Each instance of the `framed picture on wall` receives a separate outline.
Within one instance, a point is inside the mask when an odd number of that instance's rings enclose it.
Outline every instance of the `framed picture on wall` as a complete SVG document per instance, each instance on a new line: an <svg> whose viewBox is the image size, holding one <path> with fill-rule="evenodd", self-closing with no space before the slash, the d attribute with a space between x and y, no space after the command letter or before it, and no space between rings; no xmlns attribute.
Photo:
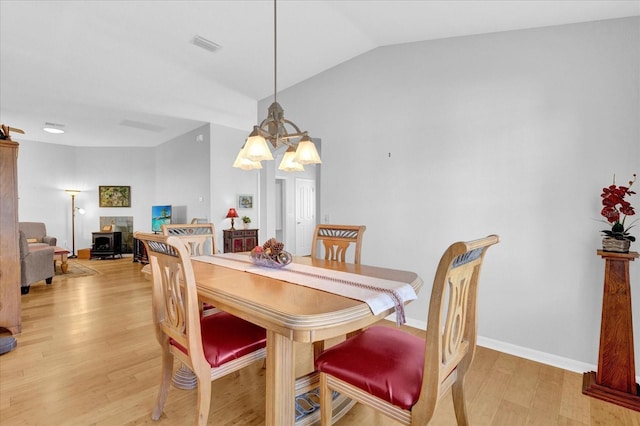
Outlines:
<svg viewBox="0 0 640 426"><path fill-rule="evenodd" d="M99 207L131 207L131 191L130 186L99 186Z"/></svg>
<svg viewBox="0 0 640 426"><path fill-rule="evenodd" d="M241 209L252 209L253 207L253 195L249 194L239 194L238 197L238 208Z"/></svg>

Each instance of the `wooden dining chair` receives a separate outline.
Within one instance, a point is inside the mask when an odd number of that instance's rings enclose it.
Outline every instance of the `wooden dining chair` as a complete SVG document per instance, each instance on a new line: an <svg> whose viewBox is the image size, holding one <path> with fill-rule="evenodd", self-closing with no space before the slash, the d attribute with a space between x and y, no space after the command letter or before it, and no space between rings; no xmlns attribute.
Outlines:
<svg viewBox="0 0 640 426"><path fill-rule="evenodd" d="M195 256L210 255L216 254L215 239L215 230L214 225L210 223L204 224L165 224L161 225L162 234L166 236L175 236L179 238L181 242L185 245L191 257ZM204 315L209 315L219 311L217 308L205 303L202 307Z"/></svg>
<svg viewBox="0 0 640 426"><path fill-rule="evenodd" d="M216 253L215 242L215 230L214 225L210 223L204 224L164 224L161 226L162 234L166 236L177 236L188 248L190 256L194 256L211 255Z"/></svg>
<svg viewBox="0 0 640 426"><path fill-rule="evenodd" d="M322 258L320 253L324 252L324 259L333 261L346 262L348 249L353 246L353 263L359 264L361 259L361 252L363 235L366 229L365 225L347 225L325 224L318 224L315 229L313 236L311 258ZM324 349L324 341L313 342L314 360ZM318 248L320 243L322 243L322 251ZM347 335L350 336L357 332Z"/></svg>
<svg viewBox="0 0 640 426"><path fill-rule="evenodd" d="M161 233L166 236L175 236L184 244L191 257L195 256L210 255L216 253L215 242L215 230L214 225L209 223L201 224L194 224L192 220L192 224L165 224L161 225ZM173 385L179 388L187 390L196 388L197 384L197 379L194 373L184 363L176 371L173 376ZM211 315L221 311L219 309L207 303L200 303L201 314L205 316Z"/></svg>
<svg viewBox="0 0 640 426"><path fill-rule="evenodd" d="M345 262L347 258L346 255L350 246L354 246L353 263L360 264L361 254L362 238L367 226L362 225L346 225L318 224L315 229L312 244L311 258L320 258L319 242L323 243L324 259Z"/></svg>
<svg viewBox="0 0 640 426"><path fill-rule="evenodd" d="M171 381L174 357L190 368L197 377L197 406L196 425L206 425L211 401L212 381L266 357L266 331L260 327L225 312L221 312L205 317L201 316L194 275L189 253L184 243L178 237L136 232L135 237L143 242L147 250L152 272L152 310L157 339L162 349L162 362L161 383L152 417L153 420L158 420L162 413Z"/></svg>
<svg viewBox="0 0 640 426"><path fill-rule="evenodd" d="M405 425L426 425L431 420L439 400L451 386L457 425L469 425L464 398L464 379L474 357L477 335L477 292L480 270L488 247L499 242L498 236L491 235L485 238L473 241L453 243L443 254L435 275L428 312L426 338L421 338L393 327L373 326L353 337L323 352L315 361L316 368L320 373L320 390L321 422L322 426L332 424L332 392L336 391L358 402L368 406Z"/></svg>

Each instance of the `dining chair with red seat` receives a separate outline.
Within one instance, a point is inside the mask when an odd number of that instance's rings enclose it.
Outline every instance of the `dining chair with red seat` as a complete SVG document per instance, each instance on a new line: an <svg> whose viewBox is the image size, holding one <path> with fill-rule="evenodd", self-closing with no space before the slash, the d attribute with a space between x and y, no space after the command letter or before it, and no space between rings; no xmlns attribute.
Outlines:
<svg viewBox="0 0 640 426"><path fill-rule="evenodd" d="M311 257L344 263L351 260L355 264L361 264L361 254L363 235L366 229L366 225L317 224L315 228L312 243ZM314 359L324 350L324 341L317 341L313 343ZM352 252L352 256L347 257L350 248L353 248ZM354 332L347 335L348 337L358 332Z"/></svg>
<svg viewBox="0 0 640 426"><path fill-rule="evenodd" d="M189 253L184 243L177 237L136 232L135 237L145 244L151 267L152 281L152 310L157 339L162 349L162 362L161 383L152 417L153 420L158 420L162 414L171 381L174 357L190 368L197 377L197 404L196 425L207 425L212 393L212 381L223 376L236 371L266 357L266 331L262 328L225 312L220 312L207 316L201 315L193 270Z"/></svg>
<svg viewBox="0 0 640 426"><path fill-rule="evenodd" d="M212 255L216 253L215 238L215 229L213 224L209 223L193 223L189 224L164 224L161 226L162 234L166 236L177 236L185 245L191 257L195 256ZM201 307L203 311L203 315L210 315L220 310L207 303L203 303Z"/></svg>
<svg viewBox="0 0 640 426"><path fill-rule="evenodd" d="M452 244L444 253L439 263L434 279L429 306L425 339L393 327L373 326L341 343L326 350L315 360L315 367L320 373L321 425L332 424L332 392L336 391L358 402L368 406L405 425L425 425L431 420L439 400L451 388L458 425L469 425L464 396L464 379L474 357L477 337L477 293L480 270L488 247L499 242L499 236L491 235L482 239Z"/></svg>
<svg viewBox="0 0 640 426"><path fill-rule="evenodd" d="M311 258L322 258L318 243L322 243L322 251L324 251L324 259L342 262L347 262L347 253L350 246L354 246L353 255L353 263L360 264L362 241L363 235L367 226L361 225L318 224L315 229L312 241L312 245Z"/></svg>

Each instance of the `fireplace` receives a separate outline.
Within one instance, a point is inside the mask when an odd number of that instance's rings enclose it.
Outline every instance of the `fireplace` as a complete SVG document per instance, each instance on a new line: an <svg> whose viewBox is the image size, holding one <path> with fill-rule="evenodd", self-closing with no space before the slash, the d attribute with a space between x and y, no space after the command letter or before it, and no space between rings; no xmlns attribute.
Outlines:
<svg viewBox="0 0 640 426"><path fill-rule="evenodd" d="M133 216L100 216L100 229L104 229L104 226L112 226L111 230L121 232L121 253L133 253Z"/></svg>
<svg viewBox="0 0 640 426"><path fill-rule="evenodd" d="M109 256L113 258L117 255L122 256L122 233L117 231L111 232L92 232L92 246L90 254L91 259L96 257L103 258Z"/></svg>

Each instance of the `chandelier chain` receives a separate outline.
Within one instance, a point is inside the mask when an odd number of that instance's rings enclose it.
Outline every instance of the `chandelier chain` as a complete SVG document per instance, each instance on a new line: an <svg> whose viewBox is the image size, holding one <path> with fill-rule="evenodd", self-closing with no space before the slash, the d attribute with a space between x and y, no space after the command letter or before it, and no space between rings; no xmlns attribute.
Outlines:
<svg viewBox="0 0 640 426"><path fill-rule="evenodd" d="M276 0L274 0L274 102L277 102L277 11Z"/></svg>

